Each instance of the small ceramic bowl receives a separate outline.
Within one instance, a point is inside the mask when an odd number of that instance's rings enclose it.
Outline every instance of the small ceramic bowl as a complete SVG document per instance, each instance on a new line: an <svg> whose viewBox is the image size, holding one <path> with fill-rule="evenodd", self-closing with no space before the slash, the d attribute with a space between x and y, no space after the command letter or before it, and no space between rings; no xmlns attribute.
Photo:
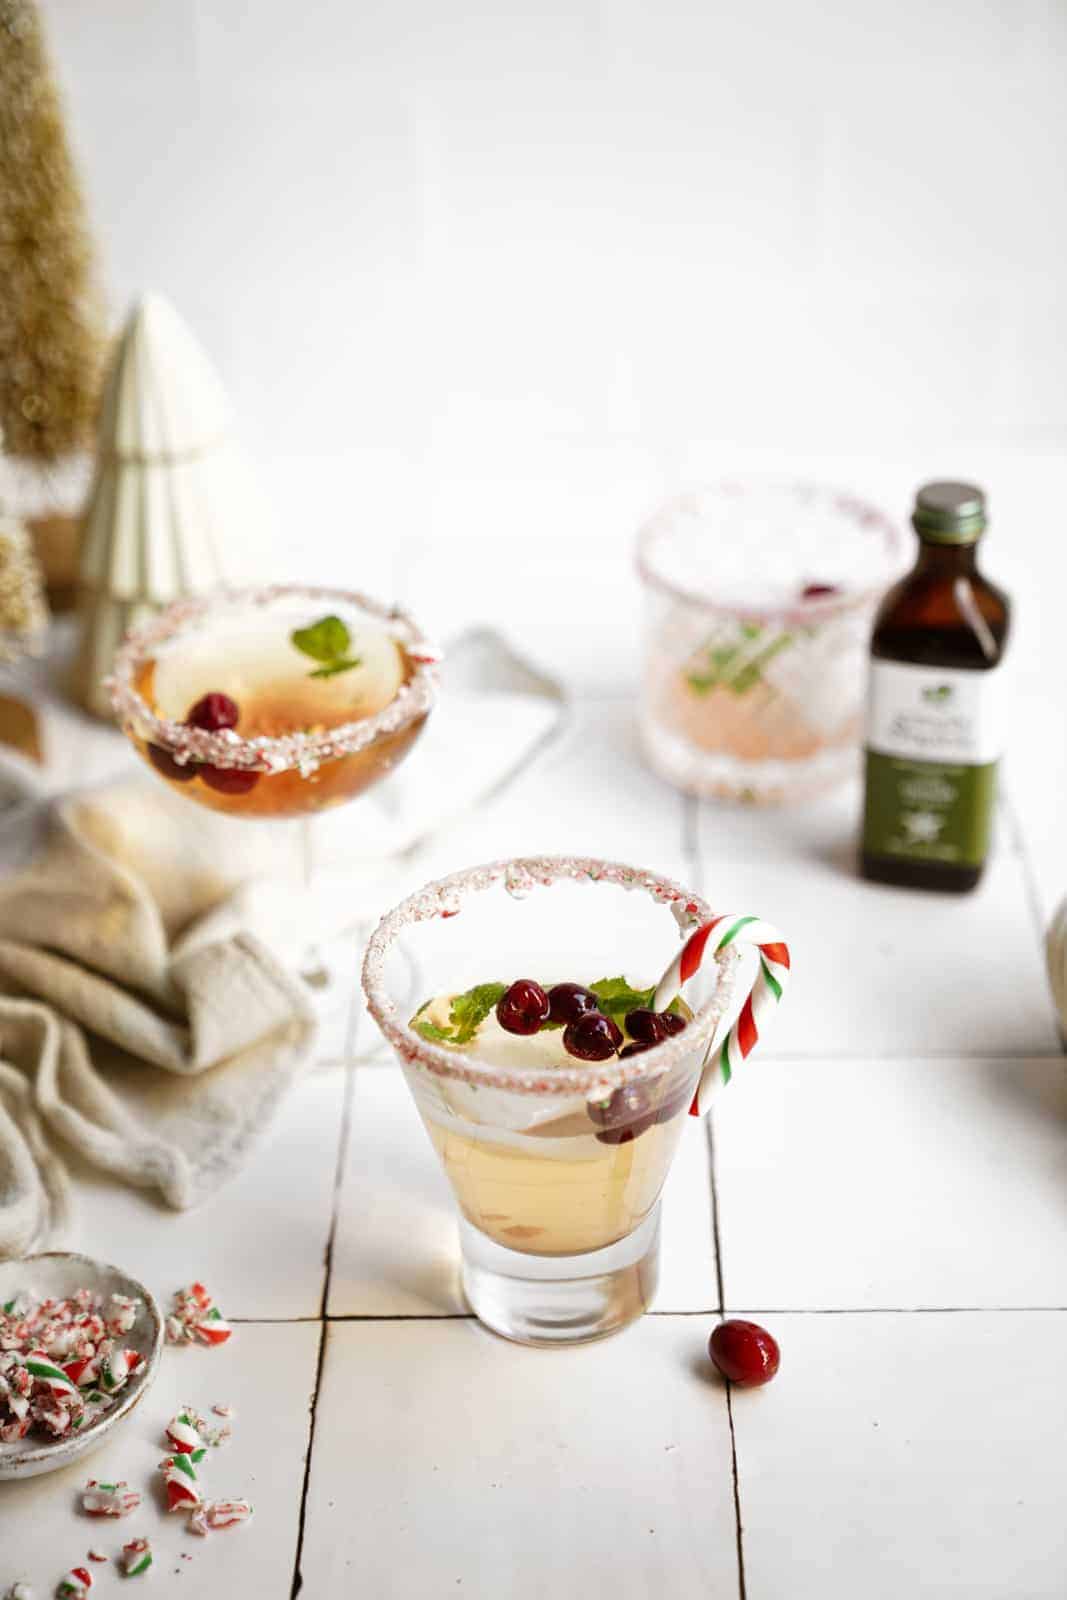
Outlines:
<svg viewBox="0 0 1067 1600"><path fill-rule="evenodd" d="M113 1406L82 1432L51 1441L33 1431L15 1444L0 1444L0 1481L26 1478L64 1467L100 1446L142 1400L157 1375L164 1342L163 1320L155 1297L143 1285L115 1267L74 1252L50 1252L0 1264L0 1304L22 1292L34 1298L69 1299L79 1288L87 1288L106 1300L113 1292L140 1300L144 1306L132 1331L123 1337L126 1346L144 1356L144 1362L130 1378Z"/></svg>

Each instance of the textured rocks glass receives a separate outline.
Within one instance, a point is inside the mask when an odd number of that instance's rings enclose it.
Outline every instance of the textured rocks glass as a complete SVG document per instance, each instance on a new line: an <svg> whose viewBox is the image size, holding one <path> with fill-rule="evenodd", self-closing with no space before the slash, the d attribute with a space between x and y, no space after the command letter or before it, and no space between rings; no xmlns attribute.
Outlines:
<svg viewBox="0 0 1067 1600"><path fill-rule="evenodd" d="M648 762L659 775L689 793L759 804L796 800L836 784L856 770L862 725L868 639L876 603L900 564L899 530L880 512L852 496L807 484L736 481L690 493L668 503L639 531L636 561L645 592L645 653L639 712L640 737Z"/></svg>

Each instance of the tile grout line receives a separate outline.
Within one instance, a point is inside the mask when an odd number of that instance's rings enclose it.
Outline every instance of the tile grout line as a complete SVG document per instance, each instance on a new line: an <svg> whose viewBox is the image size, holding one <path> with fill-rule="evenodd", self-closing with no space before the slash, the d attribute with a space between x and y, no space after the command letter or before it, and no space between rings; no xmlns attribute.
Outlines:
<svg viewBox="0 0 1067 1600"><path fill-rule="evenodd" d="M743 1536L737 1444L732 1407L732 1385L727 1382L725 1386L731 1449L731 1469L735 1523L735 1533L739 1600L746 1600L747 1594L744 1559ZM719 1319L725 1316L725 1300L723 1262L721 1242L719 1204L716 1176L714 1132L710 1114L705 1118L712 1208L712 1225L715 1253L718 1306Z"/></svg>
<svg viewBox="0 0 1067 1600"><path fill-rule="evenodd" d="M1019 1305L997 1305L841 1306L823 1307L746 1304L737 1308L760 1316L886 1316L1067 1314L1067 1304L1028 1304ZM371 1312L290 1317L232 1317L228 1319L235 1326L319 1325L328 1326L355 1323L371 1323L477 1321L473 1313L375 1313ZM724 1313L717 1303L695 1308L651 1308L643 1314L652 1317L714 1317Z"/></svg>
<svg viewBox="0 0 1067 1600"><path fill-rule="evenodd" d="M356 1067L354 1059L358 1025L358 995L361 991L356 987L347 1029L345 1083L331 1207L331 1215L324 1256L324 1268L319 1317L321 1331L310 1410L307 1454L301 1493L290 1600L295 1600L303 1588L302 1563L310 1482L314 1451L318 1401L321 1389L330 1324L328 1309L335 1241L351 1126Z"/></svg>
<svg viewBox="0 0 1067 1600"><path fill-rule="evenodd" d="M704 1117L711 1204L712 1233L719 1319L725 1315L725 1293L719 1199L717 1185L714 1135L711 1114ZM732 1407L731 1385L726 1383L726 1401L731 1451L731 1472L734 1513L738 1590L738 1600L747 1600L737 1443ZM704 893L704 875L700 844L700 803L695 797L686 796L683 801L683 853L693 872L695 884L699 892Z"/></svg>
<svg viewBox="0 0 1067 1600"><path fill-rule="evenodd" d="M731 1458L736 1537L736 1548L738 1575L739 1600L747 1600L747 1593L744 1558L742 1517L741 1510L737 1445L732 1406L732 1384L726 1382L726 1399L731 1446Z"/></svg>

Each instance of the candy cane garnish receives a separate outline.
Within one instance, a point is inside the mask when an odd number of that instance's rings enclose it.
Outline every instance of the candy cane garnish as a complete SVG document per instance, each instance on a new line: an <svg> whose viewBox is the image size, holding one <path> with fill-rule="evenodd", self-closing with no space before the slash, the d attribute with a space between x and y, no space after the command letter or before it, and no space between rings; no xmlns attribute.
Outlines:
<svg viewBox="0 0 1067 1600"><path fill-rule="evenodd" d="M702 1116L707 1110L713 1093L720 1083L725 1084L758 1042L767 1017L782 998L790 970L790 952L777 930L754 916L726 914L714 917L694 930L668 967L655 990L653 1010L665 1011L687 980L697 972L709 947L713 954L733 944L754 945L759 953L759 966L751 988L734 1023L713 1054L706 1059L689 1114Z"/></svg>

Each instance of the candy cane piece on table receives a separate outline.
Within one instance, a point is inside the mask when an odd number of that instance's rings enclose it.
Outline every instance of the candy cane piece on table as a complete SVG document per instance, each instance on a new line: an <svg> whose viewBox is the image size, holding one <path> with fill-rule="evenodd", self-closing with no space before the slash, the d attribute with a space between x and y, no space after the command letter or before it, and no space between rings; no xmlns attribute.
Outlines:
<svg viewBox="0 0 1067 1600"><path fill-rule="evenodd" d="M737 1018L714 1053L706 1058L689 1114L700 1116L707 1111L714 1088L729 1081L738 1066L756 1046L768 1017L781 1000L790 972L790 951L778 931L757 917L723 913L702 924L691 934L667 968L656 989L652 1008L659 1012L667 1008L686 982L699 970L709 946L713 955L733 944L754 946L758 951L759 963L754 981Z"/></svg>

